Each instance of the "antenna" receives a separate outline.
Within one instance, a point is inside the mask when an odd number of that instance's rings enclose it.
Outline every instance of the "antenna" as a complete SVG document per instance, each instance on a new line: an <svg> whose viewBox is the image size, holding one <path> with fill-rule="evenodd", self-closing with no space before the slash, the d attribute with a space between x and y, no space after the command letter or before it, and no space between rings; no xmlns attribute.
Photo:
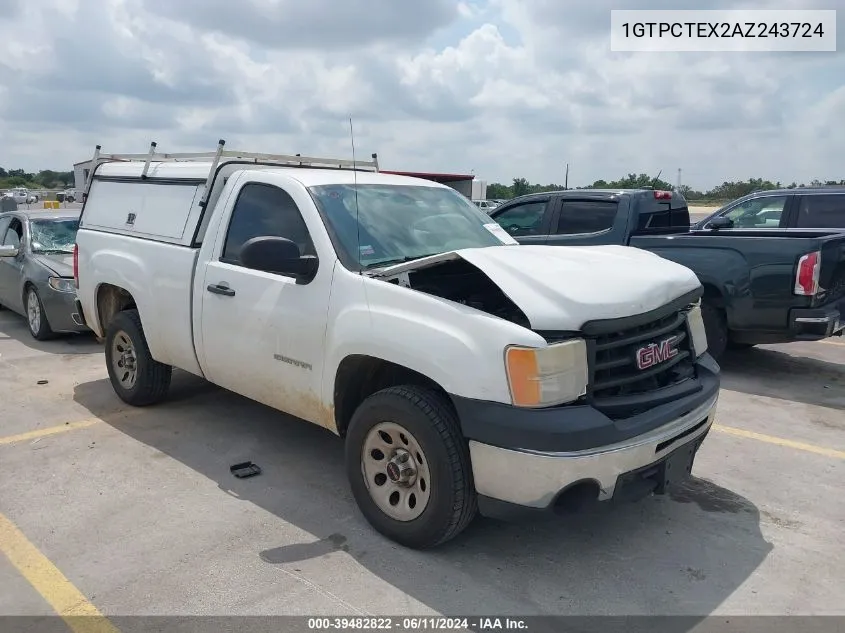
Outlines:
<svg viewBox="0 0 845 633"><path fill-rule="evenodd" d="M350 135L352 151L353 173L353 188L355 199L356 238L356 262L360 269L361 265L360 256L361 251L360 238L360 226L358 200L357 175L354 136L352 118L350 115L349 120Z"/></svg>
<svg viewBox="0 0 845 633"><path fill-rule="evenodd" d="M662 175L662 170L660 170L657 175L652 182L651 188L653 189L656 185L658 180L659 180L661 173Z"/></svg>

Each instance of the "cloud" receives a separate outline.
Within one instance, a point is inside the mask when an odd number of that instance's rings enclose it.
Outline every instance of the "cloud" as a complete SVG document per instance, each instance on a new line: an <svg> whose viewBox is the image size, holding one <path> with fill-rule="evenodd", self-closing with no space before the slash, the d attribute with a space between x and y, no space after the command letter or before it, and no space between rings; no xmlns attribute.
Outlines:
<svg viewBox="0 0 845 633"><path fill-rule="evenodd" d="M205 30L241 38L272 49L301 48L318 51L359 48L375 42L398 42L423 39L433 30L449 23L458 15L459 7L448 0L428 0L419 3L390 0L311 0L304 2L297 0L202 0L144 0L144 6L151 13Z"/></svg>
<svg viewBox="0 0 845 633"><path fill-rule="evenodd" d="M235 149L349 155L349 116L353 117L358 152L378 152L381 164L391 169L472 171L490 182L525 177L532 181L561 182L564 165L570 162L570 183L582 184L635 172L674 174L680 166L688 184L702 189L732 178L765 177L785 181L842 178L841 148L845 142L845 57L841 54L618 54L609 50L610 1L566 2L551 0L432 0L415 4L385 0L316 0L306 3L278 0L42 0L26 3L0 0L4 36L0 41L0 164L5 167L68 169L100 142L106 151L140 152L154 139L164 151L212 149L221 136ZM713 0L710 8L836 8L836 0L825 3ZM639 8L675 8L677 2L655 0Z"/></svg>

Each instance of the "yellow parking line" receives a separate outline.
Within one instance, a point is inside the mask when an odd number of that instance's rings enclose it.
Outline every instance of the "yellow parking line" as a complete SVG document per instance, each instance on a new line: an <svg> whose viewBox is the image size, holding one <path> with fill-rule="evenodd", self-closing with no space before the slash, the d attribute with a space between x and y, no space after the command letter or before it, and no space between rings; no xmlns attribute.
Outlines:
<svg viewBox="0 0 845 633"><path fill-rule="evenodd" d="M42 554L8 518L0 513L0 550L33 587L52 607L74 633L119 633L117 628L77 589L47 557Z"/></svg>
<svg viewBox="0 0 845 633"><path fill-rule="evenodd" d="M839 459L845 459L845 451L826 448L810 444L786 439L722 425L714 424L712 428L718 431L739 437L756 440L772 444L804 451Z"/></svg>
<svg viewBox="0 0 845 633"><path fill-rule="evenodd" d="M84 420L40 429L15 435L0 437L0 445L6 445L30 440L92 426L102 421L100 418L90 418Z"/></svg>

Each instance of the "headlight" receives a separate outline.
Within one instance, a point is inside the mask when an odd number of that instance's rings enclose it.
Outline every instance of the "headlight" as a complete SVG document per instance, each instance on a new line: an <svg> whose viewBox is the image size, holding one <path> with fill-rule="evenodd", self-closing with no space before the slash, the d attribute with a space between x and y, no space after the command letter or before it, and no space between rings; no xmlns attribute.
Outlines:
<svg viewBox="0 0 845 633"><path fill-rule="evenodd" d="M588 378L586 344L583 339L576 339L542 348L532 348L517 346L507 347L505 353L505 363L513 405L524 407L538 407L551 406L575 400L586 393Z"/></svg>
<svg viewBox="0 0 845 633"><path fill-rule="evenodd" d="M700 306L700 301L690 309L687 315L687 320L693 349L696 357L699 357L707 351L708 347L707 339Z"/></svg>
<svg viewBox="0 0 845 633"><path fill-rule="evenodd" d="M75 291L74 284L74 280L71 278L51 277L47 280L50 287L60 292L66 292L70 293Z"/></svg>

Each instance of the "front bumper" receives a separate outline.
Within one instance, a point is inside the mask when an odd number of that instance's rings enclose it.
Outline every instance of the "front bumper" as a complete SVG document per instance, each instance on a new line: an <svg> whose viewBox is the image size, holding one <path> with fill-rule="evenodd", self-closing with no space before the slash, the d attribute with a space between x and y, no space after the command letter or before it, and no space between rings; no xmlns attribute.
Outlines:
<svg viewBox="0 0 845 633"><path fill-rule="evenodd" d="M623 420L611 420L589 405L539 410L527 410L508 407L511 417L489 416L490 426L483 430L483 421L472 415L474 407L459 398L456 407L469 444L473 475L481 513L494 516L540 512L557 509L575 493L588 495L585 499L602 501L623 496L647 480L643 494L662 491L666 484L689 474L696 451L713 424L719 395L718 365L706 354L697 364L700 387L695 393ZM508 437L507 444L494 440Z"/></svg>
<svg viewBox="0 0 845 633"><path fill-rule="evenodd" d="M83 308L81 303L78 298L74 298L73 302L74 304L74 311L71 316L72 320L78 326L83 327L88 330L89 328L85 319Z"/></svg>
<svg viewBox="0 0 845 633"><path fill-rule="evenodd" d="M78 323L75 317L77 312L75 295L71 293L56 291L47 284L39 286L39 294L50 326L53 331L58 333L79 332L86 332L90 330L82 323Z"/></svg>

